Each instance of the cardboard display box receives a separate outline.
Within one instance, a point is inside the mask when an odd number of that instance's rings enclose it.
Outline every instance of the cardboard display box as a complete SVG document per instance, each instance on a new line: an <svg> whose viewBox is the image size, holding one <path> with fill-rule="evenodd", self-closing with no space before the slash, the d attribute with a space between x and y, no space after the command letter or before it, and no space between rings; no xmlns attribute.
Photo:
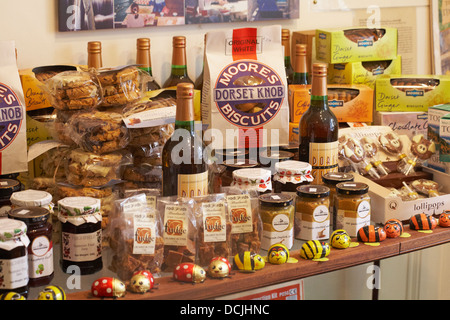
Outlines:
<svg viewBox="0 0 450 320"><path fill-rule="evenodd" d="M328 70L328 83L333 84L363 84L367 85L373 89L375 88L375 82L378 76L382 74L394 75L401 74L401 56L397 56L397 58L389 60L373 61L361 61L349 63L333 64L329 65Z"/></svg>
<svg viewBox="0 0 450 320"><path fill-rule="evenodd" d="M316 44L316 58L321 61L333 64L338 63L342 63L362 61L370 61L396 59L397 55L397 28L381 28L377 29L367 28L350 28L348 29L317 29L315 38Z"/></svg>
<svg viewBox="0 0 450 320"><path fill-rule="evenodd" d="M376 79L375 96L375 109L378 111L398 112L399 111L422 111L427 112L430 106L446 103L450 100L450 76L440 75L381 75Z"/></svg>
<svg viewBox="0 0 450 320"><path fill-rule="evenodd" d="M373 90L365 85L337 85L328 85L328 98L329 106L336 116L339 122L373 122ZM290 117L290 121L298 123L302 115L308 108L310 104L310 95L311 85L289 85L289 95Z"/></svg>
<svg viewBox="0 0 450 320"><path fill-rule="evenodd" d="M439 171L446 172L446 164L440 160L440 147L441 143L440 130L440 122L441 118L450 113L450 104L442 104L429 107L428 112L428 119L429 119L427 131L427 137L435 142L437 152L433 157L428 160L428 167L432 168Z"/></svg>
<svg viewBox="0 0 450 320"><path fill-rule="evenodd" d="M294 68L295 65L296 44L307 44L307 53L306 57L307 63L307 70L309 75L311 74L312 64L317 62L316 55L315 38L316 30L308 30L304 31L293 31L291 38L291 63Z"/></svg>
<svg viewBox="0 0 450 320"><path fill-rule="evenodd" d="M406 135L411 138L417 134L422 134L427 137L428 125L428 114L425 112L374 112L374 124L377 125L387 126L391 127L394 132L401 135Z"/></svg>

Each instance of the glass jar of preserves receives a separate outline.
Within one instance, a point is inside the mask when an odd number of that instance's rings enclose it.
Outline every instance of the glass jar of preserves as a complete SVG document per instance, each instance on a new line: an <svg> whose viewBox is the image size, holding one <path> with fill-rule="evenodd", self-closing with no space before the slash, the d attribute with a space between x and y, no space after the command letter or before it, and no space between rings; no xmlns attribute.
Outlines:
<svg viewBox="0 0 450 320"><path fill-rule="evenodd" d="M52 195L46 191L38 190L28 189L21 191L15 192L12 194L10 199L13 209L19 207L42 207L46 209L52 214L53 210Z"/></svg>
<svg viewBox="0 0 450 320"><path fill-rule="evenodd" d="M46 208L40 207L20 207L11 210L9 213L9 218L23 221L27 226L27 235L30 241L28 249L29 286L35 287L49 284L54 276L53 252L52 233L52 226L49 222L50 213Z"/></svg>
<svg viewBox="0 0 450 320"><path fill-rule="evenodd" d="M29 279L28 270L28 265L27 248L30 242L27 234L27 227L24 222L17 220L5 218L0 218L0 280L0 294L13 291L27 297L28 293L28 283Z"/></svg>
<svg viewBox="0 0 450 320"><path fill-rule="evenodd" d="M241 189L246 190L255 190L261 193L271 193L272 191L271 171L266 169L260 168L246 168L244 169L234 170L232 174L233 180L230 186L235 186Z"/></svg>
<svg viewBox="0 0 450 320"><path fill-rule="evenodd" d="M334 202L336 217L334 227L334 229L344 229L352 237L356 237L358 230L362 227L370 224L371 210L371 200L368 192L369 188L367 184L359 182L345 182L336 184L336 197Z"/></svg>
<svg viewBox="0 0 450 320"><path fill-rule="evenodd" d="M336 184L343 182L351 182L355 179L352 173L338 172L327 172L322 177L322 183L330 189L330 193L329 197L330 201L330 214L331 226L335 227L334 223L336 214L334 211L334 200L336 196Z"/></svg>
<svg viewBox="0 0 450 320"><path fill-rule="evenodd" d="M276 193L269 194L264 194L259 196L260 208L260 215L263 225L263 229L261 239L261 248L265 250L269 249L271 245L278 243L283 243L289 250L292 246L294 241L294 216L295 210L293 198L290 194Z"/></svg>
<svg viewBox="0 0 450 320"><path fill-rule="evenodd" d="M6 217L11 208L11 203L10 198L13 193L21 190L21 185L19 181L14 179L8 179L4 178L6 179L0 179L0 218L2 217Z"/></svg>
<svg viewBox="0 0 450 320"><path fill-rule="evenodd" d="M224 162L223 165L225 169L222 174L222 186L229 186L232 184L233 180L233 172L236 170L248 168L255 168L258 166L258 162L255 160L248 159L240 160L234 159L236 160L229 160Z"/></svg>
<svg viewBox="0 0 450 320"><path fill-rule="evenodd" d="M58 217L61 223L61 266L64 272L74 272L68 268L75 265L79 268L82 275L94 273L102 269L103 265L102 258L102 231L101 227L102 217L100 210L100 199L89 197L67 197L58 201Z"/></svg>
<svg viewBox="0 0 450 320"><path fill-rule="evenodd" d="M295 238L303 240L324 240L329 238L330 220L330 203L329 198L330 190L328 187L321 185L306 185L297 187L297 193L296 210L294 223L295 233Z"/></svg>
<svg viewBox="0 0 450 320"><path fill-rule="evenodd" d="M273 177L273 185L275 193L289 192L295 194L297 187L311 183L315 179L311 174L312 167L309 163L292 160L286 160L288 161L279 162L275 164L275 173Z"/></svg>

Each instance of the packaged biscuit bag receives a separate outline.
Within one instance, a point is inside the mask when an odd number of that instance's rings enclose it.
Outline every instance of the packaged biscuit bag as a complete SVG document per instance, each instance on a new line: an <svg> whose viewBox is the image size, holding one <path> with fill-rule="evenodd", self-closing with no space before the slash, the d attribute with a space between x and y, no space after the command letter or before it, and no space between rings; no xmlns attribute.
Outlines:
<svg viewBox="0 0 450 320"><path fill-rule="evenodd" d="M206 43L204 73L204 81L202 95L202 122L208 129L204 135L205 141L210 142L213 149L235 149L244 147L249 148L288 145L289 116L288 95L284 62L284 50L281 41L281 26L269 26L268 27L233 29L209 32L206 38Z"/></svg>
<svg viewBox="0 0 450 320"><path fill-rule="evenodd" d="M0 41L0 174L5 174L28 171L27 152L26 123L26 113L23 92L15 58L15 45L14 41Z"/></svg>

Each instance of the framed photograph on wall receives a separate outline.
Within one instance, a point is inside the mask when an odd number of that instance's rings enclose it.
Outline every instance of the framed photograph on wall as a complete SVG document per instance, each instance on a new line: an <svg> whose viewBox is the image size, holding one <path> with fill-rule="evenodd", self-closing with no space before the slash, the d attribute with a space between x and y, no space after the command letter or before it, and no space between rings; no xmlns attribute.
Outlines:
<svg viewBox="0 0 450 320"><path fill-rule="evenodd" d="M438 75L442 74L450 75L450 1L446 0L431 0L431 5L430 9L432 26L431 25L432 35L432 45L433 73Z"/></svg>

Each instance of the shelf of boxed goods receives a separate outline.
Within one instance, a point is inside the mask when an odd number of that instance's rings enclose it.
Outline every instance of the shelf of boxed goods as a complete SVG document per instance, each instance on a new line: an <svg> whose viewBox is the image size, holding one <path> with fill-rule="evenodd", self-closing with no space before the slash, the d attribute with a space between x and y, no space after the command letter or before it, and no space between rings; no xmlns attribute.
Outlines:
<svg viewBox="0 0 450 320"><path fill-rule="evenodd" d="M171 274L155 279L156 288L144 294L127 292L125 296L119 299L132 300L145 300L149 299L162 300L193 300L210 299L226 295L264 287L275 284L338 270L366 263L375 262L387 258L450 242L450 228L438 227L429 233L411 230L406 225L404 231L412 236L405 238L388 238L376 246L370 246L360 242L356 248L338 249L332 248L327 261L319 261L305 260L299 257L300 248L303 242L297 239L290 253L292 257L298 259L298 263L288 263L280 265L272 265L267 262L264 268L252 273L243 273L234 269L230 277L222 279L207 278L203 283L195 284L173 281ZM90 291L82 291L68 294L68 299L99 299L93 297Z"/></svg>

